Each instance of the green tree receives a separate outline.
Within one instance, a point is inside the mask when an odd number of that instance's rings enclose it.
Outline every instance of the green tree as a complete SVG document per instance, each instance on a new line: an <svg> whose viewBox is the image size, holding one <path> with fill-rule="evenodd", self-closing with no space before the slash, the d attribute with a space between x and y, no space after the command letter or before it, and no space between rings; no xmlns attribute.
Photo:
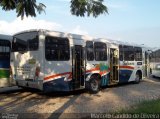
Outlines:
<svg viewBox="0 0 160 119"><path fill-rule="evenodd" d="M36 17L36 11L40 14L41 12L45 12L45 10L46 6L42 3L39 3L37 4L36 0L0 0L0 5L2 8L2 10L8 11L12 10L16 10L17 16L18 18L20 15L22 19L25 15L27 16ZM70 6L72 15L74 15L84 17L85 15L90 16L96 17L102 14L108 13L108 11L107 7L103 4L103 0L71 0L71 4Z"/></svg>
<svg viewBox="0 0 160 119"><path fill-rule="evenodd" d="M103 4L103 0L71 0L71 7L70 5L71 9L71 13L74 15L84 17L87 13L87 16L89 16L93 15L93 17L97 17L98 15L108 13L108 11L107 7Z"/></svg>
<svg viewBox="0 0 160 119"><path fill-rule="evenodd" d="M1 9L7 11L12 10L16 10L17 16L17 17L21 16L21 18L23 18L25 14L28 18L28 16L35 17L36 15L36 9L39 14L40 12L41 14L42 10L43 12L46 6L43 4L42 3L36 4L36 0L1 0L0 2L0 6L3 8Z"/></svg>

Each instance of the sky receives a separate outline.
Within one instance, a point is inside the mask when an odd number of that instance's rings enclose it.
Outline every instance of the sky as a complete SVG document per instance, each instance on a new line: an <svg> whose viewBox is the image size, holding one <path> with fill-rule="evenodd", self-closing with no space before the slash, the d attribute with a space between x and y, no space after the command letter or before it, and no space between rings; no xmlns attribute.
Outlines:
<svg viewBox="0 0 160 119"><path fill-rule="evenodd" d="M11 35L20 31L32 29L44 29L58 31L67 32L84 35L89 35L93 37L102 38L107 38L115 40L143 45L155 48L159 48L160 46L160 0L104 0L104 4L108 7L109 14L103 14L96 18L92 17L79 17L71 15L70 10L70 0L37 0L38 4L40 2L46 5L45 13L37 14L37 18L24 18L22 21L21 18L17 18L15 11L2 11L0 8L0 34L9 34Z"/></svg>

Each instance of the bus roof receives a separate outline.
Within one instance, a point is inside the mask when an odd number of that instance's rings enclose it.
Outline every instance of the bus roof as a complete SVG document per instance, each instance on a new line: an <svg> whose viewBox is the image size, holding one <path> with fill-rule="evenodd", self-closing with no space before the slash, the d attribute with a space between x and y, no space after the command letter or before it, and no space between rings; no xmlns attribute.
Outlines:
<svg viewBox="0 0 160 119"><path fill-rule="evenodd" d="M8 35L0 34L0 39L3 40L10 40L11 41L12 40L12 36L10 35Z"/></svg>
<svg viewBox="0 0 160 119"><path fill-rule="evenodd" d="M20 34L30 32L42 32L47 35L51 35L59 37L66 37L75 39L80 40L82 39L85 40L101 41L108 43L114 44L117 45L126 45L130 46L139 47L150 49L152 48L149 48L143 45L132 43L125 42L111 39L105 38L98 38L92 37L88 35L82 35L64 32L55 31L43 29L30 29L32 30L27 30L19 32L15 34L14 35L14 36Z"/></svg>
<svg viewBox="0 0 160 119"><path fill-rule="evenodd" d="M44 34L48 34L52 35L53 34L55 36L68 37L74 38L77 39L84 39L84 38L88 40L89 39L93 39L91 36L87 35L82 35L70 33L66 33L57 31L53 31L44 29L30 29L32 30L27 30L19 32L13 35L13 36L18 35L23 33L32 32L44 32Z"/></svg>

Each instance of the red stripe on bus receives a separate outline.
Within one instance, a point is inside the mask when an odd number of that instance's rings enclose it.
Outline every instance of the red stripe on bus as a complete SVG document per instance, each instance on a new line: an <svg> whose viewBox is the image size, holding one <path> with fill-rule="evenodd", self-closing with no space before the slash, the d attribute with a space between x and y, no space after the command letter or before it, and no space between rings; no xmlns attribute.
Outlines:
<svg viewBox="0 0 160 119"><path fill-rule="evenodd" d="M101 76L106 73L108 72L106 71L101 71L100 74Z"/></svg>
<svg viewBox="0 0 160 119"><path fill-rule="evenodd" d="M48 80L52 78L54 78L58 76L61 76L69 74L71 75L67 78L71 78L72 77L71 72L64 72L66 73L57 74L49 76L44 78L44 80ZM85 72L90 72L99 70L99 68L93 68L95 69L88 70Z"/></svg>
<svg viewBox="0 0 160 119"><path fill-rule="evenodd" d="M57 74L49 76L44 78L44 80L46 80L57 77L57 76L61 76L69 74L71 74L71 72L64 72L66 73Z"/></svg>
<svg viewBox="0 0 160 119"><path fill-rule="evenodd" d="M64 72L66 73L57 74L49 76L44 78L44 80L50 80L48 79L54 78L60 76L66 75L69 74L69 77L67 78L72 78L72 73L70 72ZM86 73L94 71L100 71L100 68L93 68L95 69L87 70ZM104 74L107 73L107 71L103 71L99 73L102 75ZM109 70L110 70L110 69L109 68Z"/></svg>
<svg viewBox="0 0 160 119"><path fill-rule="evenodd" d="M130 66L119 66L119 68L121 68L132 69L133 71L134 67Z"/></svg>
<svg viewBox="0 0 160 119"><path fill-rule="evenodd" d="M95 68L93 69L85 71L88 73L89 72L95 71L99 71L101 69L99 68Z"/></svg>
<svg viewBox="0 0 160 119"><path fill-rule="evenodd" d="M95 71L100 71L100 74L101 76L106 73L109 72L110 72L110 68L106 71L107 70L101 71L100 70L100 68L93 68L95 69L87 70L86 73L90 72Z"/></svg>

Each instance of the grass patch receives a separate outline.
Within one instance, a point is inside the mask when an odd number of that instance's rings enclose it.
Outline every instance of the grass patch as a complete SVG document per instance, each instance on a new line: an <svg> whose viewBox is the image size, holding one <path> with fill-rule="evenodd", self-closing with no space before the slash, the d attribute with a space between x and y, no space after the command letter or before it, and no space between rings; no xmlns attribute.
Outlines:
<svg viewBox="0 0 160 119"><path fill-rule="evenodd" d="M0 78L9 78L10 75L10 71L8 70L0 70Z"/></svg>
<svg viewBox="0 0 160 119"><path fill-rule="evenodd" d="M160 113L160 99L157 100L145 101L144 101L136 105L132 106L133 107L127 110L124 109L117 113L128 113L132 114L137 113Z"/></svg>

